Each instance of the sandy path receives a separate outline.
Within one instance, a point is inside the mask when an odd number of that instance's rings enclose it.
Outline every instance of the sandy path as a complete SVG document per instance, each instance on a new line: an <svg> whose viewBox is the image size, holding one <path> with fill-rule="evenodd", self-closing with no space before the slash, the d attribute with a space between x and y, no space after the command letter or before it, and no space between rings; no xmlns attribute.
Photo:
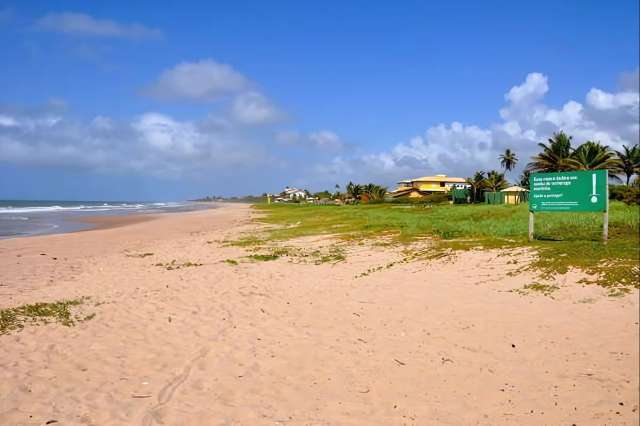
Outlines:
<svg viewBox="0 0 640 426"><path fill-rule="evenodd" d="M0 241L0 307L90 295L91 299L83 309L97 317L71 328L55 325L29 327L19 333L0 336L0 425L40 425L54 419L65 425L219 425L482 424L577 424L638 424L638 293L622 298L610 298L597 288L576 285L572 276L563 277L554 298L508 292L533 280L526 273L511 277L500 271L518 268L494 252L462 254L456 262L409 262L356 279L355 275L398 258L398 254L386 248L351 247L346 262L335 265L296 264L286 261L225 264L223 259L239 259L246 254L241 248L226 247L219 242L254 228L247 206L233 205L214 210L169 215L124 227L71 234ZM169 271L152 265L172 261L204 263L200 266ZM127 253L155 253L145 258L127 257Z"/></svg>

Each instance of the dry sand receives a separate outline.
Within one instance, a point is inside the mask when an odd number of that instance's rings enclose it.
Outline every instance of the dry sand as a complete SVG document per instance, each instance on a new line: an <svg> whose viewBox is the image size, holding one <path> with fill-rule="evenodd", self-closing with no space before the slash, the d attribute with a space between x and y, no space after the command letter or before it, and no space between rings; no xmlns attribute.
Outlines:
<svg viewBox="0 0 640 426"><path fill-rule="evenodd" d="M355 279L355 275L399 259L397 250L372 246L349 246L346 263L313 265L281 258L271 262L224 263L224 259L242 259L247 251L221 243L255 229L248 206L232 205L213 210L156 216L153 220L86 232L0 241L0 308L84 296L92 298L82 306L82 312L96 317L70 328L55 324L27 327L22 331L0 336L0 425L42 425L54 419L61 425L372 425L431 424L638 425L638 293L612 299L598 287L577 285L578 274L558 278L561 289L550 296L509 292L535 280L528 272L509 277L506 272L522 267L493 251L460 254L455 261L402 263ZM175 271L153 265L174 260L204 264ZM327 243L324 239L307 239L297 243L310 247ZM141 259L131 254L154 253Z"/></svg>

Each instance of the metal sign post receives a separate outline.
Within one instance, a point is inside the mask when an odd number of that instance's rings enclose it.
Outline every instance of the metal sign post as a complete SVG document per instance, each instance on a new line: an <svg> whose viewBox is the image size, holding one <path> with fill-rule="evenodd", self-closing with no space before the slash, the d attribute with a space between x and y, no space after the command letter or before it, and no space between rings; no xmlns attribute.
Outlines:
<svg viewBox="0 0 640 426"><path fill-rule="evenodd" d="M529 203L529 239L534 240L534 213L539 211L558 212L603 212L603 239L606 243L608 236L608 211L609 207L608 176L608 170L592 170L588 171L563 172L555 173L533 173L530 177L531 185Z"/></svg>

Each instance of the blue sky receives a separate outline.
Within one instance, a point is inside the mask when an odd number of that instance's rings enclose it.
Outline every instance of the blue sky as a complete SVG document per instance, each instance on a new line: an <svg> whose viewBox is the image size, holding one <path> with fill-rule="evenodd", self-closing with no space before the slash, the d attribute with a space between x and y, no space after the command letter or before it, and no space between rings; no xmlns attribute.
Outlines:
<svg viewBox="0 0 640 426"><path fill-rule="evenodd" d="M614 147L638 142L638 1L513 2L296 2L202 2L159 7L158 2L0 2L0 42L2 74L0 81L0 198L95 199L183 199L205 194L231 195L277 191L287 184L318 190L351 180L392 185L396 179L438 173L462 175L498 167L497 156L506 146L518 152L522 168L538 143L560 128L571 132L577 140L598 139Z"/></svg>

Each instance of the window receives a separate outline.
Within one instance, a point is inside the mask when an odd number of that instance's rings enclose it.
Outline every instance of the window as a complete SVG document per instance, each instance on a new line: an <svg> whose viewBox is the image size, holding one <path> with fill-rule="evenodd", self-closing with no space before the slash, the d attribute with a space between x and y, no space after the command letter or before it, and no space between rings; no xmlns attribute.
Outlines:
<svg viewBox="0 0 640 426"><path fill-rule="evenodd" d="M445 187L445 182L440 182L440 187Z"/></svg>

